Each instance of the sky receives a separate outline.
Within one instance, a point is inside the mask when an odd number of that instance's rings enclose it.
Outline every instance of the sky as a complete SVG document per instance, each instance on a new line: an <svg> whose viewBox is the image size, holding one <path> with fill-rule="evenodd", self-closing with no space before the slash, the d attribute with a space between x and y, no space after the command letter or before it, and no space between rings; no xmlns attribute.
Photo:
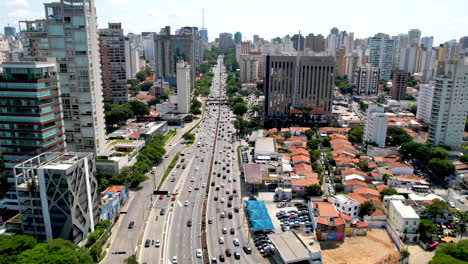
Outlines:
<svg viewBox="0 0 468 264"><path fill-rule="evenodd" d="M365 38L381 32L393 35L406 32L416 27L422 31L422 36L434 36L434 46L449 40L468 35L468 0L393 0L389 1L369 0L297 0L287 1L281 0L165 0L95 0L99 28L106 28L108 22L121 22L125 33L155 32L167 25L171 26L173 32L183 26L202 26L202 9L205 9L205 26L208 30L210 42L222 32L241 32L244 40L252 39L255 33L268 40L274 37L296 34L299 30L304 35L311 33L327 36L331 28L336 27L341 30L354 33L355 38ZM43 3L53 0L0 0L0 29L9 24L17 26L17 21L44 18Z"/></svg>

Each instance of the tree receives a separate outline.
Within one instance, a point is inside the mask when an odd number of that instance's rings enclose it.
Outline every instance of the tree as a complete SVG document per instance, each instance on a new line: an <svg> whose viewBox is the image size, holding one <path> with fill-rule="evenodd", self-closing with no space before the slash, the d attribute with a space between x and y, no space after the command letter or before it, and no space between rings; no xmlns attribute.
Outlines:
<svg viewBox="0 0 468 264"><path fill-rule="evenodd" d="M89 253L86 249L79 247L68 241L61 239L55 239L46 242L48 243L42 243L38 244L33 248L25 251L19 255L16 263L19 264L32 264L30 263L41 264L57 263L66 264L92 264L94 263Z"/></svg>
<svg viewBox="0 0 468 264"><path fill-rule="evenodd" d="M189 142L194 142L195 138L196 137L188 132L187 132L183 134L183 139Z"/></svg>
<svg viewBox="0 0 468 264"><path fill-rule="evenodd" d="M26 250L34 248L37 244L35 239L32 237L24 235L14 235L10 236L6 235L0 235L0 264L16 263L17 258L19 254Z"/></svg>
<svg viewBox="0 0 468 264"><path fill-rule="evenodd" d="M359 106L360 110L364 111L368 108L368 104L365 103L361 101L360 103L359 101Z"/></svg>
<svg viewBox="0 0 468 264"><path fill-rule="evenodd" d="M462 155L458 157L459 161L464 162L462 163L468 164L468 155Z"/></svg>
<svg viewBox="0 0 468 264"><path fill-rule="evenodd" d="M431 204L426 205L426 207L424 211L424 214L428 215L432 219L434 220L440 216L443 216L446 211L448 210L448 206L447 202L444 201L439 199L434 199Z"/></svg>
<svg viewBox="0 0 468 264"><path fill-rule="evenodd" d="M138 262L135 256L133 255L129 257L124 260L124 263L127 264L138 264Z"/></svg>
<svg viewBox="0 0 468 264"><path fill-rule="evenodd" d="M360 169L365 172L369 172L370 171L369 166L367 161L360 161L356 164L359 168Z"/></svg>
<svg viewBox="0 0 468 264"><path fill-rule="evenodd" d="M307 186L306 191L306 195L309 196L321 196L325 193L322 190L320 185L316 184L312 184L312 185Z"/></svg>
<svg viewBox="0 0 468 264"><path fill-rule="evenodd" d="M114 127L115 125L124 124L126 120L127 120L133 116L133 112L128 104L117 105L119 104L106 104L105 107L106 111L105 112L105 117L106 125L109 129L110 128Z"/></svg>
<svg viewBox="0 0 468 264"><path fill-rule="evenodd" d="M376 209L374 203L371 201L366 201L361 204L360 204L358 212L358 216L362 218L363 217L366 215L371 215Z"/></svg>
<svg viewBox="0 0 468 264"><path fill-rule="evenodd" d="M386 173L384 173L382 177L382 181L384 184L388 184L388 179L392 176Z"/></svg>
<svg viewBox="0 0 468 264"><path fill-rule="evenodd" d="M238 116L241 116L246 113L248 109L247 110L247 105L244 103L236 103L233 107L233 113Z"/></svg>
<svg viewBox="0 0 468 264"><path fill-rule="evenodd" d="M382 200L384 196L395 195L399 194L398 193L395 189L391 188L387 188L383 190L380 193L380 197Z"/></svg>
<svg viewBox="0 0 468 264"><path fill-rule="evenodd" d="M421 241L425 242L429 242L433 240L433 234L434 236L437 232L437 228L435 224L431 221L426 219L421 219L419 223L419 232Z"/></svg>
<svg viewBox="0 0 468 264"><path fill-rule="evenodd" d="M451 162L447 160L435 159L431 159L428 163L427 165L428 169L432 171L437 177L442 178L451 175L455 170L455 166Z"/></svg>
<svg viewBox="0 0 468 264"><path fill-rule="evenodd" d="M319 149L314 149L309 151L310 156L310 160L313 162L317 161L320 157L321 152L320 151Z"/></svg>
<svg viewBox="0 0 468 264"><path fill-rule="evenodd" d="M322 142L323 141L317 138L312 138L307 141L307 145L310 149L315 150L313 149L318 149L320 145Z"/></svg>
<svg viewBox="0 0 468 264"><path fill-rule="evenodd" d="M140 84L139 85L139 89L142 91L149 91L152 86L153 86L153 82L151 81L146 81Z"/></svg>
<svg viewBox="0 0 468 264"><path fill-rule="evenodd" d="M402 248L400 250L400 254L402 258L403 259L408 258L410 255L410 253L407 247Z"/></svg>
<svg viewBox="0 0 468 264"><path fill-rule="evenodd" d="M161 100L157 97L155 98L153 98L148 101L148 106L151 106L156 105L161 103Z"/></svg>
<svg viewBox="0 0 468 264"><path fill-rule="evenodd" d="M145 81L148 76L146 72L144 70L140 70L142 71L137 72L136 77L138 80L142 82Z"/></svg>
<svg viewBox="0 0 468 264"><path fill-rule="evenodd" d="M344 187L342 183L336 183L335 186L335 190L337 193L342 192L344 191Z"/></svg>
<svg viewBox="0 0 468 264"><path fill-rule="evenodd" d="M310 129L306 131L305 134L307 138L308 141L312 139L314 136L316 132L312 129Z"/></svg>
<svg viewBox="0 0 468 264"><path fill-rule="evenodd" d="M363 141L363 139L364 127L360 126L356 127L354 127L349 130L348 134L348 138L350 142L357 143L362 143Z"/></svg>
<svg viewBox="0 0 468 264"><path fill-rule="evenodd" d="M323 139L322 144L324 147L330 147L330 140L331 140L330 136L327 136Z"/></svg>
<svg viewBox="0 0 468 264"><path fill-rule="evenodd" d="M285 132L283 135L285 139L287 139L291 137L291 133L289 132Z"/></svg>
<svg viewBox="0 0 468 264"><path fill-rule="evenodd" d="M139 101L135 100L128 102L129 105L131 110L132 110L134 116L141 116L149 114L149 107L145 104Z"/></svg>
<svg viewBox="0 0 468 264"><path fill-rule="evenodd" d="M449 156L449 154L447 150L441 147L435 147L431 149L430 158L428 159L435 159L433 158L444 160L448 158Z"/></svg>
<svg viewBox="0 0 468 264"><path fill-rule="evenodd" d="M463 211L457 210L456 209L455 214L459 220L459 224L457 225L459 230L460 237L464 237L463 236L466 230L466 227L468 223L468 211Z"/></svg>
<svg viewBox="0 0 468 264"><path fill-rule="evenodd" d="M399 146L403 144L404 143L412 141L412 137L404 130L402 128L393 126L389 126L387 129L386 145L391 146Z"/></svg>
<svg viewBox="0 0 468 264"><path fill-rule="evenodd" d="M418 105L414 104L409 108L409 111L414 115L416 115L417 111L417 106Z"/></svg>
<svg viewBox="0 0 468 264"><path fill-rule="evenodd" d="M429 264L462 264L468 262L468 240L464 239L466 240L461 240L457 243L448 243L440 244L437 249L435 254L431 261L429 261Z"/></svg>

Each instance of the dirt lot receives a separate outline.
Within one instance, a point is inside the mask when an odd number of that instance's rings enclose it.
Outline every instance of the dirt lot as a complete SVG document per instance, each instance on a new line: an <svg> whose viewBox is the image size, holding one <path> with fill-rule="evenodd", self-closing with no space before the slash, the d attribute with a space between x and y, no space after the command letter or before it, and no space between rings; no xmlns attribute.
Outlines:
<svg viewBox="0 0 468 264"><path fill-rule="evenodd" d="M394 247L390 237L388 235L384 229L372 229L367 234L367 236L360 236L346 237L344 243L336 243L328 241L326 242L320 242L322 250L323 264L343 264L347 263L372 264L380 263L385 260L389 263L398 263L400 256Z"/></svg>

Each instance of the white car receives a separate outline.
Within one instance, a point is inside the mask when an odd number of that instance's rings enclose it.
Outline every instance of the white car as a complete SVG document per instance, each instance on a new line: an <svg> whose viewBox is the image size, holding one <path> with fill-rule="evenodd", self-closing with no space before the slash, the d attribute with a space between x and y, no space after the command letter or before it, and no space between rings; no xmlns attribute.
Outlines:
<svg viewBox="0 0 468 264"><path fill-rule="evenodd" d="M192 190L192 187L189 187L188 192L192 192L193 188Z"/></svg>
<svg viewBox="0 0 468 264"><path fill-rule="evenodd" d="M233 240L233 243L235 246L239 246L240 244L239 240L236 238Z"/></svg>
<svg viewBox="0 0 468 264"><path fill-rule="evenodd" d="M173 256L172 262L173 264L177 264L177 256Z"/></svg>
<svg viewBox="0 0 468 264"><path fill-rule="evenodd" d="M193 177L191 177L191 182L194 182L195 178Z"/></svg>
<svg viewBox="0 0 468 264"><path fill-rule="evenodd" d="M155 243L155 247L160 247L161 243L160 244L160 240L156 240Z"/></svg>
<svg viewBox="0 0 468 264"><path fill-rule="evenodd" d="M188 206L189 203L187 199L184 203L184 206Z"/></svg>
<svg viewBox="0 0 468 264"><path fill-rule="evenodd" d="M197 258L201 258L202 256L202 248L201 250L200 248L196 250L196 256Z"/></svg>
<svg viewBox="0 0 468 264"><path fill-rule="evenodd" d="M219 239L219 244L224 244L224 240L223 236L220 236Z"/></svg>
<svg viewBox="0 0 468 264"><path fill-rule="evenodd" d="M223 199L222 197L220 200L221 203L224 203L225 201L224 197Z"/></svg>
<svg viewBox="0 0 468 264"><path fill-rule="evenodd" d="M228 178L228 182L231 182L232 180L232 178Z"/></svg>
<svg viewBox="0 0 468 264"><path fill-rule="evenodd" d="M206 187L206 183L203 183L202 186L202 188L205 188Z"/></svg>

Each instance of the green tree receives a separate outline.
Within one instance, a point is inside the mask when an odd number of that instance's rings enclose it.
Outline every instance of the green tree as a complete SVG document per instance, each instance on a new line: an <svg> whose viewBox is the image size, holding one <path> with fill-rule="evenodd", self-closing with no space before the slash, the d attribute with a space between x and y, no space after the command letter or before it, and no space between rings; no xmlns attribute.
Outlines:
<svg viewBox="0 0 468 264"><path fill-rule="evenodd" d="M435 147L431 149L430 158L428 159L435 159L433 158L444 160L448 158L449 156L449 154L447 150L441 147Z"/></svg>
<svg viewBox="0 0 468 264"><path fill-rule="evenodd" d="M305 132L305 134L306 136L308 141L312 139L315 135L316 132L312 129L308 130Z"/></svg>
<svg viewBox="0 0 468 264"><path fill-rule="evenodd" d="M127 264L138 264L138 262L135 256L133 255L129 257L124 260L124 263Z"/></svg>
<svg viewBox="0 0 468 264"><path fill-rule="evenodd" d="M138 88L142 91L149 91L152 86L153 86L153 82L151 81L146 81L138 85L141 86Z"/></svg>
<svg viewBox="0 0 468 264"><path fill-rule="evenodd" d="M429 261L429 264L466 264L468 261L468 240L464 239L466 240L461 240L457 243L448 243L440 244L437 249L435 254L431 261Z"/></svg>
<svg viewBox="0 0 468 264"><path fill-rule="evenodd" d="M387 129L386 145L391 146L399 146L405 143L412 141L412 137L404 130L402 128L393 126L389 126Z"/></svg>
<svg viewBox="0 0 468 264"><path fill-rule="evenodd" d="M466 226L468 225L468 211L463 211L457 210L456 209L455 214L459 220L459 224L457 226L459 230L459 234L462 238L466 230Z"/></svg>
<svg viewBox="0 0 468 264"><path fill-rule="evenodd" d="M130 108L133 113L134 116L141 116L149 114L149 109L148 105L136 100L135 100L128 102Z"/></svg>
<svg viewBox="0 0 468 264"><path fill-rule="evenodd" d="M119 104L111 104L107 105L106 103L105 119L107 128L111 128L117 125L123 125L127 120L133 116L133 112L128 104L117 105Z"/></svg>
<svg viewBox="0 0 468 264"><path fill-rule="evenodd" d="M315 150L313 149L318 149L320 145L322 142L323 141L317 138L311 138L311 139L307 141L307 145L310 149Z"/></svg>
<svg viewBox="0 0 468 264"><path fill-rule="evenodd" d="M321 196L325 193L322 190L320 185L316 184L312 184L312 185L307 186L306 191L306 195L309 196Z"/></svg>
<svg viewBox="0 0 468 264"><path fill-rule="evenodd" d="M414 104L409 108L409 111L414 115L416 115L417 111L417 106L418 105Z"/></svg>
<svg viewBox="0 0 468 264"><path fill-rule="evenodd" d="M13 236L5 235L0 235L0 264L16 263L17 258L19 254L26 250L34 248L37 245L36 240L32 237L24 235L11 235Z"/></svg>
<svg viewBox="0 0 468 264"><path fill-rule="evenodd" d="M424 211L424 214L428 215L431 219L435 219L434 220L440 216L443 216L444 214L448 209L448 203L443 200L438 199L434 199L431 204L426 205L426 207Z"/></svg>
<svg viewBox="0 0 468 264"><path fill-rule="evenodd" d="M468 155L462 155L458 157L459 161L464 162L462 163L468 164Z"/></svg>
<svg viewBox="0 0 468 264"><path fill-rule="evenodd" d="M376 209L374 203L371 201L366 201L361 204L360 204L358 212L358 216L362 218L363 217L366 215L371 215Z"/></svg>
<svg viewBox="0 0 468 264"><path fill-rule="evenodd" d="M142 82L145 81L148 76L146 72L144 70L140 70L142 71L137 72L136 77L138 80Z"/></svg>
<svg viewBox="0 0 468 264"><path fill-rule="evenodd" d="M342 183L336 183L335 185L335 189L336 193L342 192L344 191L344 187Z"/></svg>
<svg viewBox="0 0 468 264"><path fill-rule="evenodd" d="M314 149L309 151L311 161L314 162L318 160L319 160L320 156L321 153L319 149Z"/></svg>
<svg viewBox="0 0 468 264"><path fill-rule="evenodd" d="M380 197L382 200L384 196L397 195L398 193L395 189L391 188L387 188L383 190L380 193Z"/></svg>
<svg viewBox="0 0 468 264"><path fill-rule="evenodd" d="M324 147L330 147L330 142L331 138L328 136L327 136L323 139L322 144Z"/></svg>
<svg viewBox="0 0 468 264"><path fill-rule="evenodd" d="M408 258L410 255L410 253L407 247L402 248L400 250L400 254L402 258L403 259Z"/></svg>
<svg viewBox="0 0 468 264"><path fill-rule="evenodd" d="M428 163L427 165L428 169L432 171L437 177L442 178L443 178L452 174L455 170L455 166L451 162L447 160L435 159L431 159Z"/></svg>
<svg viewBox="0 0 468 264"><path fill-rule="evenodd" d="M360 103L359 101L359 106L360 110L364 111L367 110L368 106L369 105L361 101Z"/></svg>
<svg viewBox="0 0 468 264"><path fill-rule="evenodd" d="M194 142L195 138L196 137L188 132L187 132L183 134L183 139L190 142Z"/></svg>
<svg viewBox="0 0 468 264"><path fill-rule="evenodd" d="M433 234L434 236L437 232L437 228L435 224L431 221L426 219L421 219L419 223L419 232L421 241L426 241L424 242L432 241L433 239Z"/></svg>
<svg viewBox="0 0 468 264"><path fill-rule="evenodd" d="M285 132L283 135L285 139L287 139L291 137L291 133L289 132Z"/></svg>
<svg viewBox="0 0 468 264"><path fill-rule="evenodd" d="M80 248L72 243L68 241L61 239L56 239L43 243L37 244L34 248L26 250L19 255L16 263L19 264L32 264L30 263L41 264L57 263L66 264L92 264L94 263L89 253L86 249Z"/></svg>
<svg viewBox="0 0 468 264"><path fill-rule="evenodd" d="M359 144L363 142L363 139L364 127L360 126L356 127L354 127L349 130L348 134L348 138L350 142L357 143Z"/></svg>
<svg viewBox="0 0 468 264"><path fill-rule="evenodd" d="M370 171L369 166L367 161L360 161L356 164L362 171L367 172L369 172Z"/></svg>
<svg viewBox="0 0 468 264"><path fill-rule="evenodd" d="M161 103L161 102L160 98L156 97L157 98L153 98L148 101L148 106L151 106L156 105Z"/></svg>
<svg viewBox="0 0 468 264"><path fill-rule="evenodd" d="M244 103L236 103L233 107L233 113L236 115L240 116L246 113L248 109L247 110L247 105Z"/></svg>

